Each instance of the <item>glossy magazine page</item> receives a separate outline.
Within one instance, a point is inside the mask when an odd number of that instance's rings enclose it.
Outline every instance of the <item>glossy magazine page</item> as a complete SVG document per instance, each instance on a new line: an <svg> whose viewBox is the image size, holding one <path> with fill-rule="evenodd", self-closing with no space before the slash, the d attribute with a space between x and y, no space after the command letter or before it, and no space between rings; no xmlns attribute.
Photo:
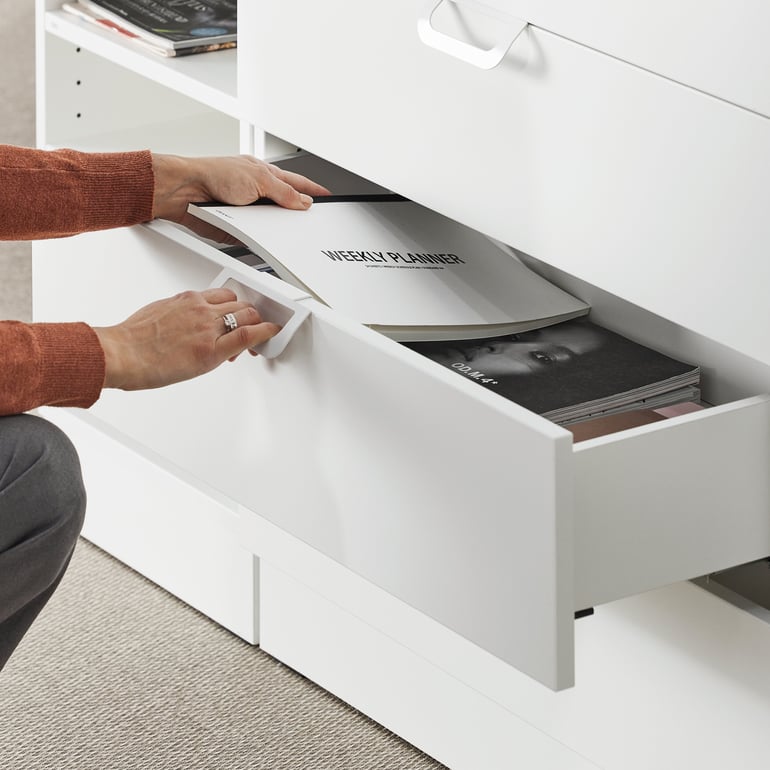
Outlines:
<svg viewBox="0 0 770 770"><path fill-rule="evenodd" d="M700 367L679 361L584 319L577 319L533 331L481 340L410 344L412 349L467 378L551 420L564 424L574 421L634 409L658 407L673 403L699 400Z"/></svg>
<svg viewBox="0 0 770 770"><path fill-rule="evenodd" d="M106 20L128 32L164 48L202 47L208 45L234 43L237 38L237 0L141 0L75 0L66 10L73 12L79 7L90 16Z"/></svg>

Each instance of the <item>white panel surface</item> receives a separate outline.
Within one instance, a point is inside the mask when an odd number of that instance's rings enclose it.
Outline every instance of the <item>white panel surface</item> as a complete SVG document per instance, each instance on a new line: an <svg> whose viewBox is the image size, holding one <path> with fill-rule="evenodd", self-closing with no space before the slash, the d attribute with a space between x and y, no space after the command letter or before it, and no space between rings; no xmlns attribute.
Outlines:
<svg viewBox="0 0 770 770"><path fill-rule="evenodd" d="M125 42L120 35L81 20L66 11L57 10L45 14L45 27L51 34L76 46L81 46L103 58L107 67L113 64L121 66L144 82L135 86L137 96L157 83L165 86L232 117L239 117L239 104L236 98L236 63L237 51L233 49L211 52L206 54L168 58L139 50L129 42ZM136 108L136 101L130 100L131 104ZM144 110L136 110L138 115Z"/></svg>
<svg viewBox="0 0 770 770"><path fill-rule="evenodd" d="M591 606L770 555L770 398L766 396L711 409L642 428L630 434L615 434L575 445L575 608Z"/></svg>
<svg viewBox="0 0 770 770"><path fill-rule="evenodd" d="M84 537L198 610L251 643L258 642L257 565L254 555L240 544L238 512L185 483L146 458L107 436L84 420L85 414L81 410L41 409L43 416L59 425L75 444L80 457L88 498Z"/></svg>
<svg viewBox="0 0 770 770"><path fill-rule="evenodd" d="M116 58L105 58L105 52L96 53L80 44L51 33L42 33L46 65L37 75L44 83L39 92L38 141L42 147L74 147L79 149L101 151L130 150L149 148L157 152L198 155L238 154L238 120L201 102L200 88L192 89L197 92L190 97L190 86L183 88L165 78L150 79ZM143 55L132 51L133 57L143 61ZM182 59L196 59L191 55Z"/></svg>
<svg viewBox="0 0 770 770"><path fill-rule="evenodd" d="M509 770L512 766L537 770L600 770L597 766L541 730L505 710L476 689L456 679L385 634L351 616L334 603L320 597L278 569L262 561L260 602L262 630L262 648L440 761L454 770Z"/></svg>
<svg viewBox="0 0 770 770"><path fill-rule="evenodd" d="M770 716L770 676L765 663L770 652L769 625L686 582L599 607L595 615L576 622L577 687L555 694L344 571L307 552L287 561L289 547L272 549L280 570L267 566L261 592L266 649L453 768L536 768L544 758L559 770L581 760L607 770L680 770L684 768L764 770L770 742L766 724ZM565 753L554 753L553 738ZM538 731L529 734L524 723Z"/></svg>
<svg viewBox="0 0 770 770"><path fill-rule="evenodd" d="M766 32L770 25L770 6L762 0L651 0L641 3L635 0L548 0L483 0L486 5L504 10L537 26L661 75L770 117L770 85L766 77L770 67L770 50L766 43Z"/></svg>

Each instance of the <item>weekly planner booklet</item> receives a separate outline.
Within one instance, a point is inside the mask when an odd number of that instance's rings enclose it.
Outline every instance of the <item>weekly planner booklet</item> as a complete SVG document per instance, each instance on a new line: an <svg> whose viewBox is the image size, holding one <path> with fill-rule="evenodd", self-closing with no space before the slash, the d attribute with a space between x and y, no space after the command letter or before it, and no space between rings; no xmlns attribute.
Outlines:
<svg viewBox="0 0 770 770"><path fill-rule="evenodd" d="M538 328L586 314L590 307L532 271L514 256L478 232L397 195L319 196L308 211L289 210L270 203L239 206L216 204L190 205L190 212L235 237L273 268L278 276L344 314L395 339L403 341L480 338Z"/></svg>

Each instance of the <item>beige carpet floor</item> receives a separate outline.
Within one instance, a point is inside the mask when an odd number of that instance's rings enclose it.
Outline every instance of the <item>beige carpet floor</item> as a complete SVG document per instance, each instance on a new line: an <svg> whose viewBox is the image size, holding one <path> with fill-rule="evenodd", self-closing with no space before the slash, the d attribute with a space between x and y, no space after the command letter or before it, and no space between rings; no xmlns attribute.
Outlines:
<svg viewBox="0 0 770 770"><path fill-rule="evenodd" d="M85 541L81 541L64 581L0 676L0 769L5 770L427 770L442 766L255 647L251 647ZM3 106L0 142L33 146L34 95L33 0L0 0L0 96ZM0 318L30 319L29 244L0 244Z"/></svg>
<svg viewBox="0 0 770 770"><path fill-rule="evenodd" d="M440 765L258 649L251 647L83 540L64 581L0 677L0 766L5 770L337 770L429 770Z"/></svg>

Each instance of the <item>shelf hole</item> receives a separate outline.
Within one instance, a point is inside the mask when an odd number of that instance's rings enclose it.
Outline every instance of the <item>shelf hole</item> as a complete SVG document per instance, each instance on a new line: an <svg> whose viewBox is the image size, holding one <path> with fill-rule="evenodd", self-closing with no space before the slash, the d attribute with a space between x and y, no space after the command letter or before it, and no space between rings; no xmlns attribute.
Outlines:
<svg viewBox="0 0 770 770"><path fill-rule="evenodd" d="M82 80L77 80L76 83L77 86L81 85Z"/></svg>
<svg viewBox="0 0 770 770"><path fill-rule="evenodd" d="M76 116L77 119L81 118L81 113L77 113Z"/></svg>

